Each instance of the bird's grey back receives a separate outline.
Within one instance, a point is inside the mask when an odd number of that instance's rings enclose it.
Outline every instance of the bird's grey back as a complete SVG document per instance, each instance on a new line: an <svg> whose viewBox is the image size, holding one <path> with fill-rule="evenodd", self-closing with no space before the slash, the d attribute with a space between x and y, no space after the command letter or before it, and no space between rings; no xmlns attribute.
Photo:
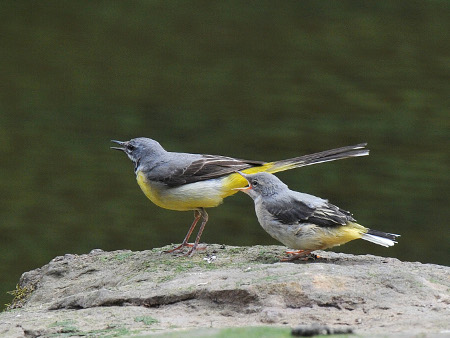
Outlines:
<svg viewBox="0 0 450 338"><path fill-rule="evenodd" d="M311 222L321 226L331 227L343 225L350 221L355 221L350 212L344 210L330 203L326 200L312 195L291 190L287 188L282 190L271 196L266 196L255 199L255 209L260 222L278 221L284 224L303 223Z"/></svg>
<svg viewBox="0 0 450 338"><path fill-rule="evenodd" d="M258 165L262 165L264 162L241 160L225 156L215 155L208 155L172 152L163 151L165 152L156 153L152 156L146 156L141 162L139 170L143 172L149 180L160 182L172 187L195 182L218 178L226 175Z"/></svg>

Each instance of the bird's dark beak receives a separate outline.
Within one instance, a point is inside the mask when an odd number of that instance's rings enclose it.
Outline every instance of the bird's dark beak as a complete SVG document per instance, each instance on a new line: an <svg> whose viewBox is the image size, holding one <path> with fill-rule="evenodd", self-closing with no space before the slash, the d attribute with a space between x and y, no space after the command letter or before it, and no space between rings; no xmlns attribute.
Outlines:
<svg viewBox="0 0 450 338"><path fill-rule="evenodd" d="M237 173L246 179L248 183L248 186L246 187L239 188L235 188L232 190L237 190L241 191L245 193L252 189L252 187L245 174L239 171L237 171Z"/></svg>
<svg viewBox="0 0 450 338"><path fill-rule="evenodd" d="M118 144L122 147L109 147L112 149L116 150L125 151L126 144L127 142L118 141L116 140L112 140L110 141Z"/></svg>

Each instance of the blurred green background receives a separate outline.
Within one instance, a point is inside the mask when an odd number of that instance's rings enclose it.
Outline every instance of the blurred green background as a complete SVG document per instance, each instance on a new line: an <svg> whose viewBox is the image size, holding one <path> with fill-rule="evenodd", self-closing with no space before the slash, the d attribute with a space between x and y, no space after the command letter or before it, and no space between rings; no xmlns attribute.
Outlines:
<svg viewBox="0 0 450 338"><path fill-rule="evenodd" d="M357 254L372 254L446 265L450 263L449 211L450 75L450 6L448 1L285 1L55 1L2 1L0 5L0 172L0 304L12 300L5 292L13 289L22 272L42 266L54 257L68 253L86 253L95 248L144 250L182 241L194 214L160 209L147 200L135 182L132 163L123 154L110 150L110 139L126 140L143 135L158 140L167 150L219 154L258 160L275 160L367 141L372 155L295 170L278 175L293 189L317 195L353 212L356 219L365 226L402 235L397 246L388 249L357 240L335 250ZM251 199L241 193L227 199L221 207L209 210L210 219L202 238L203 242L233 245L277 244L257 223Z"/></svg>

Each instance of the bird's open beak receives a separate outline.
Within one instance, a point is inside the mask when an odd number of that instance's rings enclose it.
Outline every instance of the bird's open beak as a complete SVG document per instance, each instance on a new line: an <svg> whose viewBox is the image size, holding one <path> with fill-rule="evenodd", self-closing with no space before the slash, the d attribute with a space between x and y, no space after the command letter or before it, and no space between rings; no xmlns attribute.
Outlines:
<svg viewBox="0 0 450 338"><path fill-rule="evenodd" d="M118 144L123 147L109 147L112 149L116 150L125 151L126 143L126 142L119 141L115 140L112 140L110 141Z"/></svg>
<svg viewBox="0 0 450 338"><path fill-rule="evenodd" d="M239 171L236 172L246 179L249 185L246 187L239 188L235 188L232 190L237 190L241 191L245 193L250 190L252 189L252 187L245 174Z"/></svg>

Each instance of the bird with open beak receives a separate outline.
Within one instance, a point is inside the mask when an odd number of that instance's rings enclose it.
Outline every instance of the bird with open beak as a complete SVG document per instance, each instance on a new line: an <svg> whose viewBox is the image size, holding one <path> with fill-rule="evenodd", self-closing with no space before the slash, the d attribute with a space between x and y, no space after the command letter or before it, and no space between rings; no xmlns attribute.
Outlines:
<svg viewBox="0 0 450 338"><path fill-rule="evenodd" d="M236 188L246 186L246 181L236 171L251 173L265 171L273 173L346 158L365 156L369 155L369 150L365 148L365 143L333 149L283 160L271 162L238 159L231 157L216 155L185 153L166 151L156 140L142 137L124 141L111 141L119 145L110 148L124 152L133 163L137 181L144 194L156 205L166 209L180 211L194 211L194 219L182 243L167 252L174 252L187 247L192 247L186 254L191 255L195 252L208 219L206 209L220 205L224 199L237 193ZM194 243L188 243L189 239L196 225L201 219L201 224Z"/></svg>

